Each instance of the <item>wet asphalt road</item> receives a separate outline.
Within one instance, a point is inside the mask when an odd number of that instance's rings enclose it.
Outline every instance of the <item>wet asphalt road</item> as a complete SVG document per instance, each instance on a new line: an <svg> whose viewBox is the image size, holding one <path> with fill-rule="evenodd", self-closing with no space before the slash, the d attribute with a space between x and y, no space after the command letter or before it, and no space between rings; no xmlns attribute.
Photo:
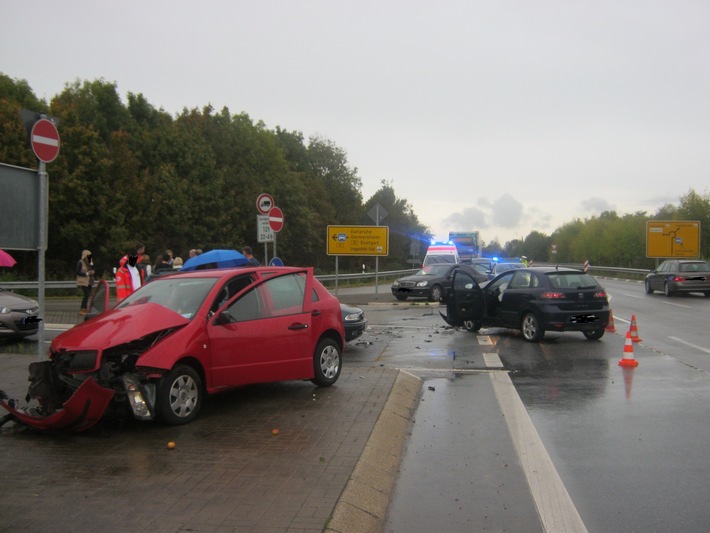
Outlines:
<svg viewBox="0 0 710 533"><path fill-rule="evenodd" d="M354 368L400 369L423 378L421 396L385 524L385 531L551 531L543 519L538 484L525 470L526 442L515 442L516 430L504 412L505 399L498 394L500 373L508 375L536 434L523 433L527 439L539 438L580 520L587 531L706 531L710 520L710 460L706 449L710 438L710 382L706 311L710 299L690 297L667 300L659 295L647 296L639 284L605 282L612 294L617 333L607 333L601 342L588 342L579 334L548 335L540 345L526 344L515 331L484 329L477 335L445 328L435 305L394 304L382 288L375 299L371 293L340 294L341 301L364 306L372 328L346 350L346 364ZM617 365L624 352L624 337L632 313L638 318L642 341L633 347L639 366L629 371ZM506 372L486 365L486 357L497 354Z"/></svg>
<svg viewBox="0 0 710 533"><path fill-rule="evenodd" d="M613 296L617 333L607 333L601 342L588 342L579 334L548 334L540 345L526 344L516 332L487 328L474 335L461 331L449 337L444 333L433 334L440 342L428 344L424 324L441 325L428 309L400 321L401 333L419 331L423 337L410 336L415 351L396 348L397 340L391 340L377 362L418 372L425 377L422 397L390 510L387 531L466 531L475 517L473 530L537 531L542 526L527 511L531 500L519 494L520 486L504 477L496 466L505 458L506 470L515 471L519 466L499 426L500 406L481 390L490 385L481 375L465 373L483 352L499 355L531 420L587 531L706 531L710 522L710 459L706 448L710 438L710 345L707 333L707 310L710 300L697 295L669 299L660 295L644 295L641 284L608 280L604 283ZM641 340L632 347L639 366L629 369L619 366L632 314L637 319ZM499 498L481 500L469 490L471 479L495 478L500 484L493 493ZM434 376L430 367L462 369L445 377ZM373 324L378 323L378 312L368 308L368 316ZM520 509L521 522L516 523L510 505ZM507 518L505 524L495 523L496 511ZM393 327L392 315L382 321Z"/></svg>

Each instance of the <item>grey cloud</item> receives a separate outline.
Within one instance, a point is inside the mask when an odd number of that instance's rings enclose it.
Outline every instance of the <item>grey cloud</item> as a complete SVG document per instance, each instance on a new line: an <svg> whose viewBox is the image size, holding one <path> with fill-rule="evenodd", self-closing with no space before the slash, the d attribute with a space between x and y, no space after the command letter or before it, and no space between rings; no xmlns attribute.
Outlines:
<svg viewBox="0 0 710 533"><path fill-rule="evenodd" d="M512 196L507 193L493 200L483 197L478 198L476 202L478 207L468 207L459 212L453 213L443 220L444 225L452 230L467 230L473 228L478 229L503 228L510 229L517 228L524 219L524 206ZM546 224L550 223L551 217L545 213L537 212L535 218Z"/></svg>
<svg viewBox="0 0 710 533"><path fill-rule="evenodd" d="M615 210L615 206L604 199L596 197L592 197L584 200L580 203L581 207L584 211L591 212L595 214L601 213L605 211L610 211Z"/></svg>
<svg viewBox="0 0 710 533"><path fill-rule="evenodd" d="M486 214L481 210L475 207L469 207L460 212L453 213L444 219L444 224L454 230L469 230L472 228L480 229L485 228L488 226L486 222Z"/></svg>
<svg viewBox="0 0 710 533"><path fill-rule="evenodd" d="M530 227L535 229L544 233L556 229L553 225L553 217L548 213L536 208L531 208L526 216L530 221Z"/></svg>
<svg viewBox="0 0 710 533"><path fill-rule="evenodd" d="M505 228L514 228L518 226L523 218L523 205L510 195L511 194L505 193L491 204L493 225Z"/></svg>

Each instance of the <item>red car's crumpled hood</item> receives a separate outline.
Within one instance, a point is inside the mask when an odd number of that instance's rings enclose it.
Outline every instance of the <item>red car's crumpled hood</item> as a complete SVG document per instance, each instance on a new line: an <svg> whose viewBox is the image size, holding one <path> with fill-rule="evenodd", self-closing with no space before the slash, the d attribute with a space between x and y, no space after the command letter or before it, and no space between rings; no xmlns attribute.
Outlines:
<svg viewBox="0 0 710 533"><path fill-rule="evenodd" d="M0 401L0 405L13 415L20 422L40 430L53 431L63 430L76 432L86 430L95 425L102 417L114 394L113 390L98 385L92 378L88 378L56 412L46 417L36 416L23 411L16 410L4 401Z"/></svg>
<svg viewBox="0 0 710 533"><path fill-rule="evenodd" d="M56 337L52 342L51 346L53 351L64 349L96 349L101 350L126 343L140 338L146 335L169 328L183 326L189 323L188 319L173 311L161 305L152 303L147 303L109 311L76 326Z"/></svg>

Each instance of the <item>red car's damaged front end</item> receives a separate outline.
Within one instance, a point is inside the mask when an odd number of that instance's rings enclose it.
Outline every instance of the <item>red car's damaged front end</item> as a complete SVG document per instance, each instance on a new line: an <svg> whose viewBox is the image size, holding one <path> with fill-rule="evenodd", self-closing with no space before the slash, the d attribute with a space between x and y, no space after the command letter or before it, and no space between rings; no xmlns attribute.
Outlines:
<svg viewBox="0 0 710 533"><path fill-rule="evenodd" d="M126 408L131 407L135 418L150 419L154 417L149 403L143 400L143 394L150 397L156 382L168 369L137 366L138 358L166 337L190 322L180 315L156 304L146 304L126 310L114 310L73 328L54 339L51 345L48 361L31 363L26 408L19 409L16 401L5 399L0 401L13 417L22 423L43 430L83 431L94 425L108 412L117 416L126 416Z"/></svg>

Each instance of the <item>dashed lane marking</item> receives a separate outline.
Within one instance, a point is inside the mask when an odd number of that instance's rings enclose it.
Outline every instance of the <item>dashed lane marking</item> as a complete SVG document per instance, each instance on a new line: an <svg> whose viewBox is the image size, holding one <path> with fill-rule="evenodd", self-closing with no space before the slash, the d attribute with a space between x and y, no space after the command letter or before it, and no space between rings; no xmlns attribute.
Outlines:
<svg viewBox="0 0 710 533"><path fill-rule="evenodd" d="M483 353L484 361L487 368L503 368L502 361L497 353Z"/></svg>
<svg viewBox="0 0 710 533"><path fill-rule="evenodd" d="M710 355L710 349L705 348L688 342L681 339L673 336L669 336L669 339L690 347L694 348L705 353L709 353Z"/></svg>

